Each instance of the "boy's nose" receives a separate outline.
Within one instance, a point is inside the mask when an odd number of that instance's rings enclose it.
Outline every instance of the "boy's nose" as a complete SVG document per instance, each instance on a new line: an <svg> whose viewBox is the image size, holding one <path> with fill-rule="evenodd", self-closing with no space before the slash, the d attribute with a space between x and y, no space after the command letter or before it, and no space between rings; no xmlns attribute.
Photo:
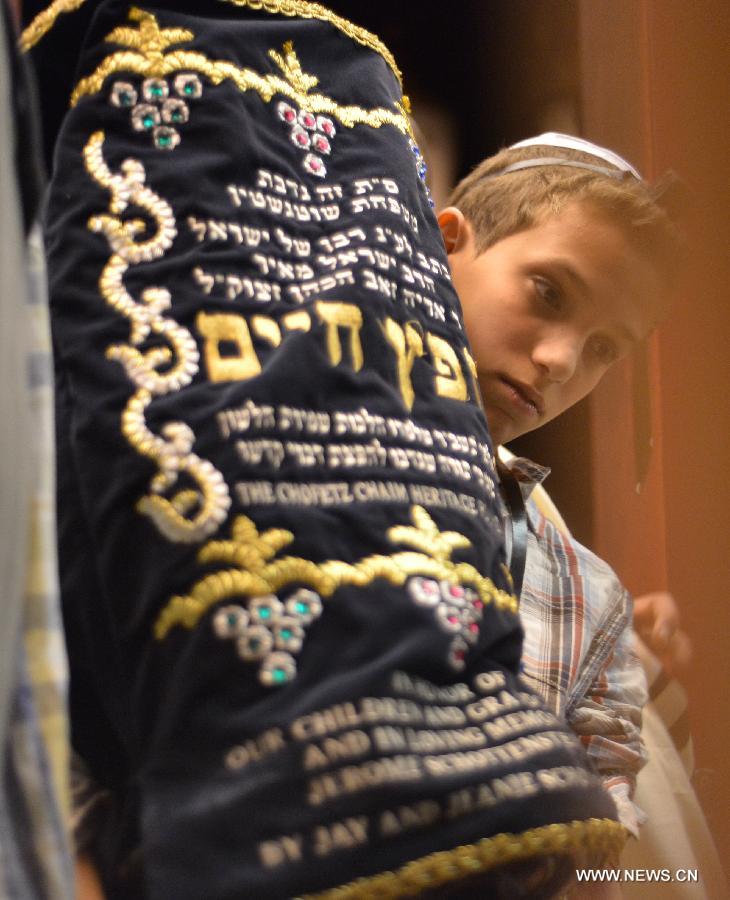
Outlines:
<svg viewBox="0 0 730 900"><path fill-rule="evenodd" d="M569 380L575 372L581 353L581 343L575 335L563 333L545 336L535 344L532 356L533 362L551 382L563 383Z"/></svg>

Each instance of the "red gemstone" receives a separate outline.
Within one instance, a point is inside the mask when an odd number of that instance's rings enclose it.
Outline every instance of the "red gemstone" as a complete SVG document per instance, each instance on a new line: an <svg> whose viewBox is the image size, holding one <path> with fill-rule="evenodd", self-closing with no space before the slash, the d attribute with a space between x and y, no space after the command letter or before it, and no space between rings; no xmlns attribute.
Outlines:
<svg viewBox="0 0 730 900"><path fill-rule="evenodd" d="M479 600L481 599L475 599L472 604L475 609L483 609L484 605L483 601Z"/></svg>
<svg viewBox="0 0 730 900"><path fill-rule="evenodd" d="M460 662L465 660L466 652L462 649L458 649L454 651L454 656L455 660Z"/></svg>
<svg viewBox="0 0 730 900"><path fill-rule="evenodd" d="M298 142L300 145L304 145L307 143L307 139L305 135L303 134L297 134L296 138Z"/></svg>
<svg viewBox="0 0 730 900"><path fill-rule="evenodd" d="M287 122L291 122L295 117L295 114L293 110L286 110L284 114L284 117Z"/></svg>
<svg viewBox="0 0 730 900"><path fill-rule="evenodd" d="M457 597L462 597L464 594L464 590L461 586L457 585L452 585L450 588L450 592L452 596Z"/></svg>
<svg viewBox="0 0 730 900"><path fill-rule="evenodd" d="M449 622L453 624L457 624L459 620L457 615L451 615L447 617Z"/></svg>
<svg viewBox="0 0 730 900"><path fill-rule="evenodd" d="M471 623L469 627L470 631L476 635L479 631L479 627L477 623Z"/></svg>
<svg viewBox="0 0 730 900"><path fill-rule="evenodd" d="M321 168L321 164L319 160L313 159L311 162L311 166L313 170L317 171Z"/></svg>

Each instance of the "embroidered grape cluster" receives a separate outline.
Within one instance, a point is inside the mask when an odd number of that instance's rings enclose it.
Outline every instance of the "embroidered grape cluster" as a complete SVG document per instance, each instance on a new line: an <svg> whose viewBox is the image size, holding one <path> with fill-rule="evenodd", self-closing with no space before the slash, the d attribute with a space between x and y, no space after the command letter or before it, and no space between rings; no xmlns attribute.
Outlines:
<svg viewBox="0 0 730 900"><path fill-rule="evenodd" d="M132 83L121 81L114 82L109 99L113 106L130 110L132 127L136 131L150 133L155 147L164 150L172 150L179 145L181 139L178 127L189 120L189 107L186 101L197 100L202 96L202 83L197 75L190 73L182 73L175 76L171 86L165 78L148 78L144 80L139 92Z"/></svg>
<svg viewBox="0 0 730 900"><path fill-rule="evenodd" d="M449 662L453 669L460 670L464 668L469 646L477 641L479 634L479 623L482 619L484 604L476 591L463 585L421 576L415 576L408 580L408 591L416 604L433 609L438 625L445 631L453 635L449 653Z"/></svg>
<svg viewBox="0 0 730 900"><path fill-rule="evenodd" d="M217 637L235 641L238 654L245 662L259 662L259 681L267 687L281 686L293 680L297 670L295 657L301 649L305 635L305 627L321 615L322 609L321 598L316 592L306 588L298 588L283 602L274 594L251 598L247 608L238 604L229 604L218 609L213 618L213 630Z"/></svg>
<svg viewBox="0 0 730 900"><path fill-rule="evenodd" d="M427 166L420 149L414 141L410 139L409 145L413 154L416 166L417 173L420 180L425 191L429 205L433 208L435 205L430 192L427 182Z"/></svg>
<svg viewBox="0 0 730 900"><path fill-rule="evenodd" d="M290 139L295 146L306 152L302 165L307 173L320 177L325 177L327 170L322 157L330 155L332 148L332 140L335 136L336 130L333 121L327 117L321 115L317 115L305 110L300 110L286 102L282 101L277 104L277 115L286 124L290 126Z"/></svg>

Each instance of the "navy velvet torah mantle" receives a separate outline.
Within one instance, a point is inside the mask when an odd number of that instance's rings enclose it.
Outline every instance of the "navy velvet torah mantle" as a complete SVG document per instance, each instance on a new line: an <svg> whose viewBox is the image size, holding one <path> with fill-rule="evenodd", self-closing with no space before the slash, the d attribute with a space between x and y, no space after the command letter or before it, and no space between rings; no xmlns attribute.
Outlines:
<svg viewBox="0 0 730 900"><path fill-rule="evenodd" d="M224 2L131 5L118 2L90 4L25 32L39 63L41 100L46 100L55 164L46 218L57 378L60 562L72 674L72 725L75 746L116 801L98 852L110 895L182 900L317 896L347 884L337 897L400 897L446 889L456 896L542 896L578 859L599 858L620 844L623 833L576 740L518 679L521 631L503 560L494 464L469 350L394 61L377 39L313 4Z"/></svg>

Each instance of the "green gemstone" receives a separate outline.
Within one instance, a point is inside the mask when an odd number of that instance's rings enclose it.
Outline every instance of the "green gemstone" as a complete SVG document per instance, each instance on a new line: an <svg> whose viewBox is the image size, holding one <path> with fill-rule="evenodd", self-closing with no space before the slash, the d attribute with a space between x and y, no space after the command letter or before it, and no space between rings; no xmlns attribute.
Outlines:
<svg viewBox="0 0 730 900"><path fill-rule="evenodd" d="M195 91L195 87L194 83L190 82L189 82L185 84L184 88L184 92L189 95L192 95Z"/></svg>
<svg viewBox="0 0 730 900"><path fill-rule="evenodd" d="M160 97L158 96L162 96L163 92L163 88L159 85L155 85L151 87L150 93L155 96Z"/></svg>
<svg viewBox="0 0 730 900"><path fill-rule="evenodd" d="M275 668L272 672L272 677L275 682L280 683L284 683L287 679L287 674L285 670L281 668Z"/></svg>
<svg viewBox="0 0 730 900"><path fill-rule="evenodd" d="M180 122L184 119L180 110L176 110L172 112L171 118L173 122Z"/></svg>
<svg viewBox="0 0 730 900"><path fill-rule="evenodd" d="M266 619L270 618L271 614L271 609L264 607L259 608L259 614L262 619Z"/></svg>
<svg viewBox="0 0 730 900"><path fill-rule="evenodd" d="M148 115L143 118L142 123L144 127L148 129L153 127L155 123L154 118L150 115Z"/></svg>
<svg viewBox="0 0 730 900"><path fill-rule="evenodd" d="M164 147L168 146L171 142L171 138L167 135L162 135L158 137L158 143L160 147Z"/></svg>
<svg viewBox="0 0 730 900"><path fill-rule="evenodd" d="M283 629L281 632L281 636L283 640L288 640L292 637L292 633L290 629Z"/></svg>
<svg viewBox="0 0 730 900"><path fill-rule="evenodd" d="M132 101L132 95L125 91L119 94L119 100L121 105L126 106L131 105Z"/></svg>
<svg viewBox="0 0 730 900"><path fill-rule="evenodd" d="M305 614L309 612L309 604L303 601L299 601L296 605L296 610L301 614Z"/></svg>
<svg viewBox="0 0 730 900"><path fill-rule="evenodd" d="M249 647L252 652L256 652L261 646L261 641L257 638L251 638L249 641Z"/></svg>
<svg viewBox="0 0 730 900"><path fill-rule="evenodd" d="M227 619L228 624L231 626L235 626L237 623L237 615L234 613L229 613Z"/></svg>

